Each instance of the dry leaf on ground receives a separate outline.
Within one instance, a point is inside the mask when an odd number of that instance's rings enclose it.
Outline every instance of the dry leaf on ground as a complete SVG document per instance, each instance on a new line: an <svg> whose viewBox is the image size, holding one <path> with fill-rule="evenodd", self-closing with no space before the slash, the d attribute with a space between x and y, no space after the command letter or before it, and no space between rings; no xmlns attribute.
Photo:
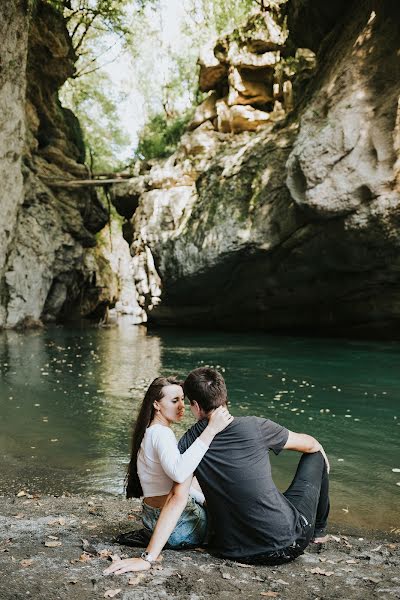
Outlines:
<svg viewBox="0 0 400 600"><path fill-rule="evenodd" d="M110 550L104 549L98 552L98 556L101 558L108 558L112 556L112 551Z"/></svg>
<svg viewBox="0 0 400 600"><path fill-rule="evenodd" d="M30 566L33 562L33 559L25 559L21 561L20 564L23 568Z"/></svg>
<svg viewBox="0 0 400 600"><path fill-rule="evenodd" d="M14 515L14 518L19 519L21 519L25 517L26 516L22 513L18 513L17 515Z"/></svg>
<svg viewBox="0 0 400 600"><path fill-rule="evenodd" d="M313 569L308 569L309 572L313 574L317 574L327 576L335 575L333 571L325 571L319 567L317 567Z"/></svg>
<svg viewBox="0 0 400 600"><path fill-rule="evenodd" d="M93 556L87 553L88 552L84 552L80 555L79 560L81 562L87 562L91 560L92 560Z"/></svg>
<svg viewBox="0 0 400 600"><path fill-rule="evenodd" d="M376 584L381 582L381 579L377 577L364 577L362 578L366 581L369 581Z"/></svg>
<svg viewBox="0 0 400 600"><path fill-rule="evenodd" d="M27 495L27 493L23 490L19 491L16 495L18 497L22 497Z"/></svg>
<svg viewBox="0 0 400 600"><path fill-rule="evenodd" d="M58 547L62 546L62 542L60 541L56 541L52 540L50 541L45 541L44 544L46 547L55 548L53 547Z"/></svg>
<svg viewBox="0 0 400 600"><path fill-rule="evenodd" d="M114 597L121 592L121 588L117 589L110 589L105 592L104 597L105 598L112 598Z"/></svg>
<svg viewBox="0 0 400 600"><path fill-rule="evenodd" d="M128 584L132 586L138 585L145 577L145 574L141 573L136 576L129 579Z"/></svg>
<svg viewBox="0 0 400 600"><path fill-rule="evenodd" d="M337 542L340 542L340 537L333 535L329 536L332 537L330 538Z"/></svg>
<svg viewBox="0 0 400 600"><path fill-rule="evenodd" d="M270 591L266 591L268 592L261 592L260 595L266 597L277 597L279 596L278 592Z"/></svg>
<svg viewBox="0 0 400 600"><path fill-rule="evenodd" d="M66 523L66 520L63 518L61 517L55 520L47 522L49 526L62 525L63 527Z"/></svg>
<svg viewBox="0 0 400 600"><path fill-rule="evenodd" d="M289 583L281 579L279 579L274 582L282 585L289 585Z"/></svg>

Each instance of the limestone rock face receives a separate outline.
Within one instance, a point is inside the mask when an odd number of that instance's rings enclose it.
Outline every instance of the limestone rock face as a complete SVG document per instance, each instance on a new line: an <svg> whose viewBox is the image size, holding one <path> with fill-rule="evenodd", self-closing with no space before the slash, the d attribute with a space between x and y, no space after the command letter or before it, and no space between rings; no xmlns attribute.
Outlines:
<svg viewBox="0 0 400 600"><path fill-rule="evenodd" d="M4 320L4 280L7 250L13 239L15 226L19 209L23 201L22 154L25 136L25 113L24 108L26 87L25 76L28 40L28 25L29 17L23 6L22 2L12 1L0 4L0 34L2 42L0 78L0 179L2 183L2 192L0 230L0 325Z"/></svg>
<svg viewBox="0 0 400 600"><path fill-rule="evenodd" d="M310 51L297 56L292 42L288 39L283 10L277 8L282 3L278 2L267 11L253 15L246 25L221 38L212 46L208 45L201 53L198 62L200 66L199 89L204 92L213 90L197 109L189 128L192 130L208 121L217 131L224 133L232 132L253 131L269 122L271 113L274 119L283 118L294 108L294 95L297 95L297 83L293 94L292 81L304 79L305 74L311 73L315 66L314 53ZM249 109L237 108L247 104ZM289 97L287 92L289 88L291 92Z"/></svg>
<svg viewBox="0 0 400 600"><path fill-rule="evenodd" d="M400 336L400 121L399 109L400 77L398 57L400 9L396 2L376 4L373 12L368 3L353 4L351 14L338 11L332 27L330 10L324 22L325 9L317 10L321 3L301 0L288 4L288 21L300 4L310 17L306 27L313 32L312 15L319 15L315 30L329 37L329 44L321 42L320 35L312 42L314 50L321 46L317 70L307 86L299 87L289 119L285 110L277 120L271 116L262 129L232 133L232 110L259 110L251 105L229 105L226 97L216 99L217 129L210 119L185 135L176 154L145 173L146 188L136 199L137 207L129 221L131 250L140 267L145 283L140 301L152 323L172 325L238 329L245 328L340 335L377 335ZM229 55L228 46L222 44L216 53L218 60ZM296 86L296 79L291 79L292 89L286 84L287 102ZM300 65L303 53L292 55ZM294 64L287 61L282 69L290 70ZM266 52L277 52L272 42ZM200 132L201 143L195 141Z"/></svg>
<svg viewBox="0 0 400 600"><path fill-rule="evenodd" d="M54 187L54 179L87 178L87 171L84 165L84 145L78 121L72 113L60 105L57 94L59 87L73 73L75 57L64 21L58 12L48 4L36 2L34 15L27 14L24 2L13 0L0 5L0 24L7 68L2 71L2 83L0 95L0 119L4 119L0 135L2 187L2 216L0 228L0 327L16 327L23 323L99 314L104 307L115 301L112 284L109 277L110 287L98 281L106 279L107 266L105 260L91 251L96 245L95 235L107 222L107 213L95 192L81 189L73 191Z"/></svg>

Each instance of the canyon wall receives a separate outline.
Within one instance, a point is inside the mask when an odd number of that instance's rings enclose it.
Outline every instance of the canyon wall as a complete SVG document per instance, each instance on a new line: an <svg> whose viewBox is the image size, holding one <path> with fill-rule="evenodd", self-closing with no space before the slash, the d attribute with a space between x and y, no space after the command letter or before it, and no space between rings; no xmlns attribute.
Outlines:
<svg viewBox="0 0 400 600"><path fill-rule="evenodd" d="M118 280L96 245L96 234L108 222L108 215L96 192L81 188L72 190L56 186L56 180L85 179L88 175L84 162L84 143L78 120L72 112L62 107L58 98L58 91L66 79L74 73L75 54L62 16L49 5L42 2L35 3L33 13L29 13L26 1L12 0L0 6L0 23L2 39L2 60L0 100L1 199L2 213L0 224L0 327L31 326L46 321L85 316L100 318L108 306L115 301L118 291Z"/></svg>
<svg viewBox="0 0 400 600"><path fill-rule="evenodd" d="M400 69L398 55L400 44L400 7L394 2L349 1L323 7L314 0L295 0L281 6L278 19L273 9L258 17L254 34L247 26L217 41L212 52L200 57L200 87L210 92L172 158L140 165L136 177L114 190L114 205L125 218L124 235L130 244L141 305L147 311L151 324L311 333L400 337L400 266L399 113Z"/></svg>

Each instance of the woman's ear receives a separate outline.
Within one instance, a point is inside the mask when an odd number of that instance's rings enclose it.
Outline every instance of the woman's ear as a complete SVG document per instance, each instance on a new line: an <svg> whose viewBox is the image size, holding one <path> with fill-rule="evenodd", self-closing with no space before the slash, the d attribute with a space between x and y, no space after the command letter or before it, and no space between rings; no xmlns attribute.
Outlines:
<svg viewBox="0 0 400 600"><path fill-rule="evenodd" d="M159 411L160 410L160 406L158 401L154 401L153 404L153 408L154 406L155 411Z"/></svg>

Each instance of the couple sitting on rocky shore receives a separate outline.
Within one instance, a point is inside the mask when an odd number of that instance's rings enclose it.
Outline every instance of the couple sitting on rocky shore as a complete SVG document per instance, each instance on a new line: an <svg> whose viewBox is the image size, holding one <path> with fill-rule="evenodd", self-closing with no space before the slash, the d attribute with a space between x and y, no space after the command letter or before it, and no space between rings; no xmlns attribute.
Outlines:
<svg viewBox="0 0 400 600"><path fill-rule="evenodd" d="M227 390L222 375L211 368L198 368L190 373L183 384L172 378L156 378L147 391L138 416L133 436L132 452L127 479L127 498L144 496L142 517L144 529L121 535L119 541L128 545L147 546L140 558L131 558L114 562L104 573L108 575L150 569L165 545L175 549L206 545L213 554L243 563L273 565L289 562L302 554L309 542L322 542L329 512L328 481L329 463L322 447L316 439L306 434L295 433L268 419L253 416L232 418L227 409ZM284 449L303 452L293 480L286 492L280 493L272 480L269 450L277 454ZM170 426L182 419L184 412L184 395L189 399L191 410L197 421L185 434L178 444Z"/></svg>

